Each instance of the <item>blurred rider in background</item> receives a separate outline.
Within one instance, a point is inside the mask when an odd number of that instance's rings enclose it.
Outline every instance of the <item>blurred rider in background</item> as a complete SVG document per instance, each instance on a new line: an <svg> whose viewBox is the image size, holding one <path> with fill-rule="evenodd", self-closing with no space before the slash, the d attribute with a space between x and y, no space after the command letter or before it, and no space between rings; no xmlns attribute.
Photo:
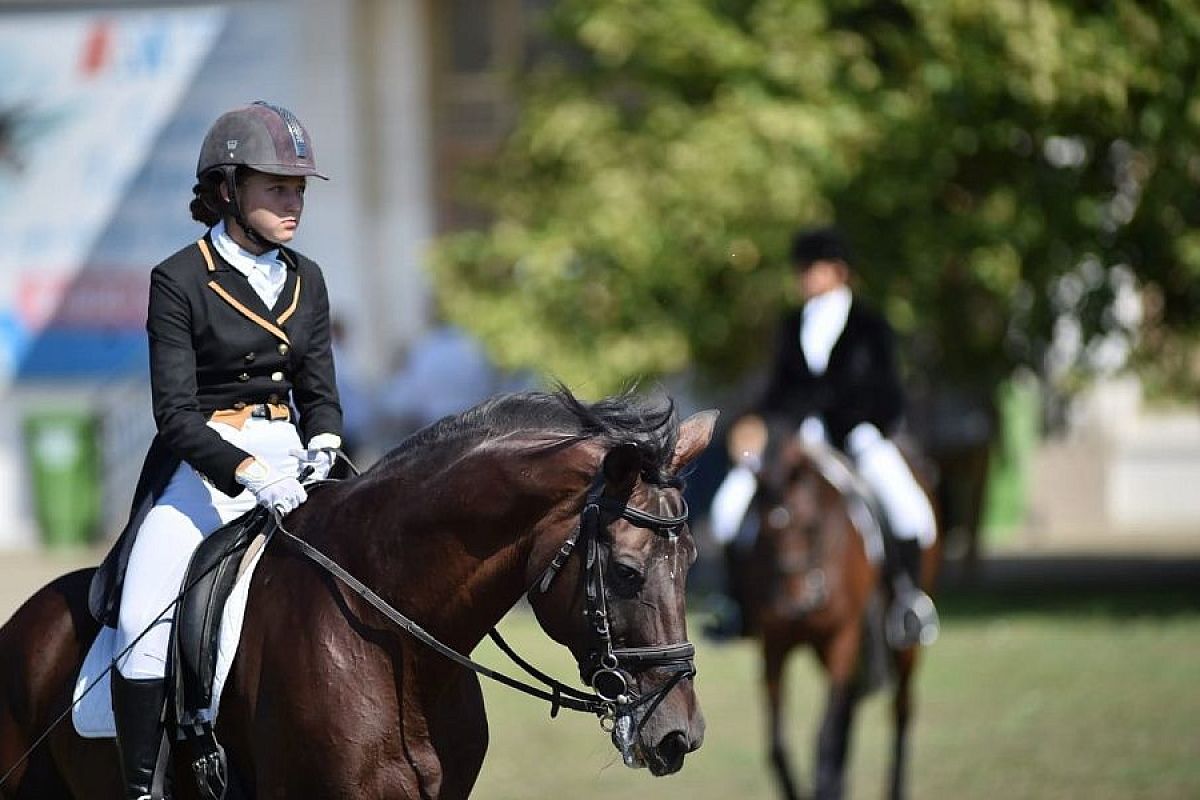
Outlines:
<svg viewBox="0 0 1200 800"><path fill-rule="evenodd" d="M791 259L805 303L782 318L768 386L755 411L770 421L782 421L804 441L815 446L831 446L848 456L882 508L887 572L894 598L888 637L896 648L931 643L937 638L938 620L931 599L920 589L922 552L936 541L936 519L928 498L891 437L903 420L904 400L895 359L893 331L887 321L851 292L852 258L847 243L835 229L801 230L792 240ZM712 534L726 545L727 559L740 544L734 542L755 489L754 465L739 465L732 471L713 500ZM741 621L722 622L719 633L738 633Z"/></svg>

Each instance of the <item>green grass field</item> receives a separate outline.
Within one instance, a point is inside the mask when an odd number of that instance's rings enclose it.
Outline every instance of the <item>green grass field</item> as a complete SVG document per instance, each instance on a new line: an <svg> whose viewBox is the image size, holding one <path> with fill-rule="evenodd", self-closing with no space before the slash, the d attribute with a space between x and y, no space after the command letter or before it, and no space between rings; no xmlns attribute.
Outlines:
<svg viewBox="0 0 1200 800"><path fill-rule="evenodd" d="M916 798L1200 798L1200 594L1150 590L1103 595L958 594L942 599L943 638L927 652L917 679L917 715L913 730L912 796ZM705 745L689 757L681 774L659 779L625 768L593 717L566 712L552 722L545 704L491 682L485 685L493 741L474 797L491 800L563 797L591 799L645 797L690 800L773 797L775 791L766 767L757 655L751 643L712 645L693 633L698 649L697 689L708 721ZM888 699L878 694L863 704L857 722L850 778L850 798L883 797L890 724ZM807 784L823 688L810 654L798 651L789 680L793 752ZM567 681L575 677L571 659L545 638L530 615L514 611L501 629L519 651ZM476 654L495 667L507 663L488 642Z"/></svg>

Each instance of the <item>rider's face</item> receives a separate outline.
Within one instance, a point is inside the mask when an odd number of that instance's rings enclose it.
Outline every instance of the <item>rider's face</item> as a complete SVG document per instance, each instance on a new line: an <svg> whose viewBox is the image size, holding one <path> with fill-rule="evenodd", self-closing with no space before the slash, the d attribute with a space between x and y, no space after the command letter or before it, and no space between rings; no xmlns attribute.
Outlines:
<svg viewBox="0 0 1200 800"><path fill-rule="evenodd" d="M252 171L238 187L238 193L244 218L260 235L274 243L285 244L293 239L303 211L306 180L303 176L278 176Z"/></svg>
<svg viewBox="0 0 1200 800"><path fill-rule="evenodd" d="M806 299L820 295L847 284L849 277L848 267L842 261L828 260L816 260L799 271L798 278L802 293Z"/></svg>

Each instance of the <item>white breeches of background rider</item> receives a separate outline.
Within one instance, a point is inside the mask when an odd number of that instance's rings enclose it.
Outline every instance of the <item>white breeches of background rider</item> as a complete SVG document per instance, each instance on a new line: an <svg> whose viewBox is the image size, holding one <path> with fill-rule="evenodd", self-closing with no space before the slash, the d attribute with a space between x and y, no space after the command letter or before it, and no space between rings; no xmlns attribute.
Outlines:
<svg viewBox="0 0 1200 800"><path fill-rule="evenodd" d="M847 437L847 451L852 458L859 474L878 498L895 539L917 540L922 548L928 548L936 540L936 523L932 506L894 442L884 437L876 427L867 422L855 427ZM738 537L751 501L757 489L757 480L751 467L737 464L729 473L714 497L710 512L710 526L713 537L720 543L726 544ZM814 445L825 441L824 428L816 418L809 418L800 427L797 435Z"/></svg>
<svg viewBox="0 0 1200 800"><path fill-rule="evenodd" d="M929 498L916 480L909 466L893 441L883 436L876 427L867 422L855 427L847 437L846 449L854 461L860 475L878 498L895 537L902 540L917 540L922 548L928 548L936 540L936 520Z"/></svg>
<svg viewBox="0 0 1200 800"><path fill-rule="evenodd" d="M190 465L181 462L160 499L147 514L136 535L125 576L118 622L115 652L121 652L149 626L154 625L117 664L120 674L131 679L163 678L174 606L156 619L178 594L192 553L207 535L254 507L256 497L247 490L231 498L202 479ZM297 459L288 453L301 447L297 429L289 422L250 417L240 430L224 423L209 423L221 436L266 463L281 475L297 475Z"/></svg>

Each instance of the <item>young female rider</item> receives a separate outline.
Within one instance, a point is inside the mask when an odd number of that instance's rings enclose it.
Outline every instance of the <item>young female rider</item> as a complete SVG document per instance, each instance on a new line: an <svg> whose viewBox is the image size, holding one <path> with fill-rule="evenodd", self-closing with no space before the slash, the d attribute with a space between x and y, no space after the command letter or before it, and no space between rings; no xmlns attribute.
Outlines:
<svg viewBox="0 0 1200 800"><path fill-rule="evenodd" d="M288 110L260 101L221 115L203 141L190 212L211 230L157 266L151 274L148 322L153 409L158 430L137 485L130 521L93 581L89 605L98 620L117 629L116 652L133 647L112 672L112 697L127 798L148 797L160 738L165 666L173 609L159 616L178 592L191 554L206 535L259 504L288 513L307 499L297 476L308 465L317 480L326 476L341 438L342 414L335 386L326 288L317 264L284 246L293 239L303 211L306 178L319 177L308 132Z"/></svg>

